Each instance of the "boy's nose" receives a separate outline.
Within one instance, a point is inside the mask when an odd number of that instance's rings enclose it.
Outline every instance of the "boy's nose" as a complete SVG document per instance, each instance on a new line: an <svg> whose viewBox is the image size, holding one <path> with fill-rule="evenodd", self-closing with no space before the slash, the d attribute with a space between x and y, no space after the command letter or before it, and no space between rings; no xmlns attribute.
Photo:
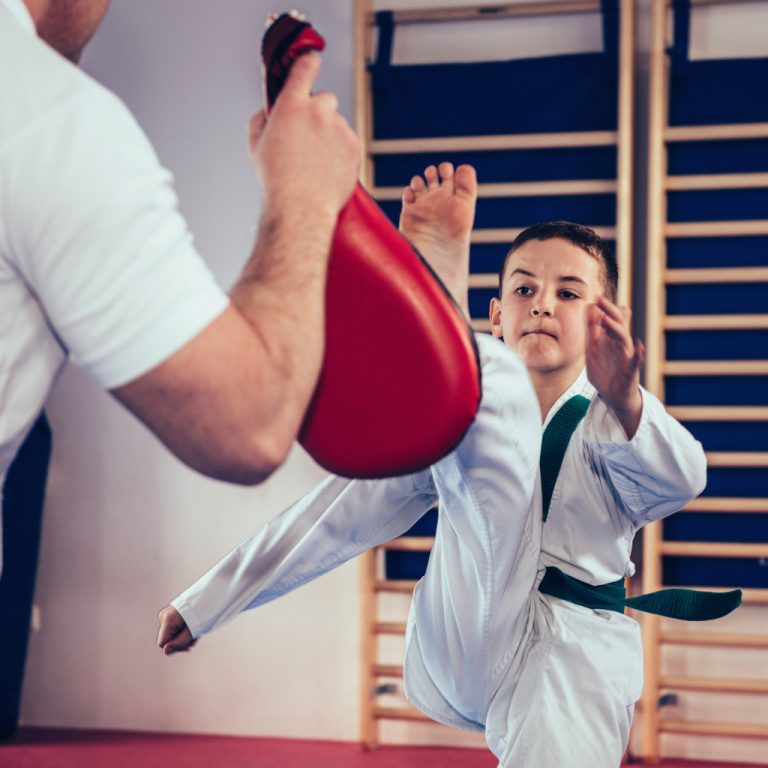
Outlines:
<svg viewBox="0 0 768 768"><path fill-rule="evenodd" d="M538 316L543 315L551 317L553 313L550 308L545 306L541 307L535 304L531 309L532 316Z"/></svg>

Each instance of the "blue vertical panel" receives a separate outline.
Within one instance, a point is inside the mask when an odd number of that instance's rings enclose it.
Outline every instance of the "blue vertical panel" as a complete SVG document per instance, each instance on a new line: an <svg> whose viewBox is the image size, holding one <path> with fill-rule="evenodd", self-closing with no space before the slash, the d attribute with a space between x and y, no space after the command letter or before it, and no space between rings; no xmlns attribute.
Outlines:
<svg viewBox="0 0 768 768"><path fill-rule="evenodd" d="M672 126L719 125L768 122L768 100L761 96L768 92L768 59L746 59L689 61L687 48L690 6L685 0L675 0L675 41L671 53L669 120ZM724 360L712 376L666 376L665 385L666 402L677 406L768 406L768 376L736 375L728 371L728 360L768 360L768 330L669 331L666 335L667 360ZM670 142L668 156L669 175L736 173L751 173L768 170L768 140L762 139ZM768 314L768 286L764 283L668 284L666 288L666 310L668 315ZM692 222L758 220L768 219L768 188L677 191L667 194L669 222ZM668 242L668 265L669 269L747 267L768 266L768 237L764 236L671 238ZM664 557L663 580L670 585L768 587L768 563L757 558ZM664 521L664 538L683 541L768 542L768 515L761 513L738 513L727 510L721 513L685 512ZM686 425L708 451L768 452L768 423L693 421ZM717 467L709 469L705 497L768 498L768 470L761 468Z"/></svg>

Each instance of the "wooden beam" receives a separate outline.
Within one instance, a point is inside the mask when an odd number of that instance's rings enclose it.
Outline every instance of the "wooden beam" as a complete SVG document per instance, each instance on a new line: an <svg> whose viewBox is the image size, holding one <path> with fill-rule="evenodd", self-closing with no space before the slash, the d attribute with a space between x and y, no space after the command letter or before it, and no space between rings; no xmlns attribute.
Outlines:
<svg viewBox="0 0 768 768"><path fill-rule="evenodd" d="M501 3L494 5L475 5L404 9L394 10L394 20L397 25L430 24L448 22L489 21L505 18L510 18L597 13L601 10L599 0L541 0L536 2ZM375 24L375 18L372 14L368 19L369 24Z"/></svg>
<svg viewBox="0 0 768 768"><path fill-rule="evenodd" d="M617 154L616 223L616 243L615 250L619 273L618 304L632 306L632 285L633 217L634 213L633 194L634 175L633 170L634 132L634 88L635 68L634 64L635 16L635 0L621 0L620 9L618 87L618 106L617 123L618 131Z"/></svg>
<svg viewBox="0 0 768 768"><path fill-rule="evenodd" d="M439 724L414 708L404 707L375 707L373 713L375 718L381 720L395 720L418 721Z"/></svg>
<svg viewBox="0 0 768 768"><path fill-rule="evenodd" d="M659 723L659 729L666 733L675 733L692 734L706 736L717 736L743 738L768 738L768 725L747 723L708 722L661 719Z"/></svg>
<svg viewBox="0 0 768 768"><path fill-rule="evenodd" d="M374 591L381 593L396 593L411 594L415 588L416 584L416 580L397 580L377 579L374 584Z"/></svg>
<svg viewBox="0 0 768 768"><path fill-rule="evenodd" d="M488 288L498 289L499 279L498 274L469 274L469 288L472 289L490 289Z"/></svg>
<svg viewBox="0 0 768 768"><path fill-rule="evenodd" d="M667 223L664 228L665 234L669 238L686 237L747 236L768 234L768 220L744 220L738 221L692 222Z"/></svg>
<svg viewBox="0 0 768 768"><path fill-rule="evenodd" d="M708 466L713 467L744 467L755 468L768 467L768 452L737 452L709 452L706 454Z"/></svg>
<svg viewBox="0 0 768 768"><path fill-rule="evenodd" d="M710 647L723 647L768 649L768 634L761 635L755 634L746 634L703 632L671 631L662 631L660 639L663 644Z"/></svg>
<svg viewBox="0 0 768 768"><path fill-rule="evenodd" d="M406 623L402 622L377 622L374 626L374 632L379 635L404 635L406 631Z"/></svg>
<svg viewBox="0 0 768 768"><path fill-rule="evenodd" d="M461 152L527 149L540 149L570 147L615 146L619 137L615 131L593 131L591 132L576 132L492 135L478 136L393 139L372 141L369 148L372 155Z"/></svg>
<svg viewBox="0 0 768 768"><path fill-rule="evenodd" d="M552 181L478 184L478 198L531 197L567 195L586 195L615 193L617 185L614 180L573 180L569 181ZM376 187L369 191L377 201L393 201L401 199L403 187Z"/></svg>
<svg viewBox="0 0 768 768"><path fill-rule="evenodd" d="M669 176L665 178L665 188L669 191L698 190L710 190L756 188L768 187L768 173L750 173L724 174L689 175Z"/></svg>
<svg viewBox="0 0 768 768"><path fill-rule="evenodd" d="M768 329L768 313L762 314L706 315L668 315L663 318L663 327L667 330L719 330Z"/></svg>
<svg viewBox="0 0 768 768"><path fill-rule="evenodd" d="M768 375L768 360L721 360L713 361L705 360L703 361L664 361L663 366L663 372L665 376L699 376L738 375Z"/></svg>
<svg viewBox="0 0 768 768"><path fill-rule="evenodd" d="M681 511L701 512L754 513L768 512L768 498L713 497L700 497L689 502Z"/></svg>
<svg viewBox="0 0 768 768"><path fill-rule="evenodd" d="M768 693L768 680L743 679L735 678L716 678L673 676L663 676L660 682L660 687L666 689L694 690L699 691L722 693L763 694Z"/></svg>
<svg viewBox="0 0 768 768"><path fill-rule="evenodd" d="M373 586L376 579L376 559L374 550L369 550L361 555L359 562L359 609L360 613L359 636L360 658L359 662L360 678L359 701L360 707L359 726L360 740L365 749L375 749L378 744L378 732L376 722L373 716L373 704L372 693L376 682L371 670L375 659L376 651L376 643L372 628L375 622L376 604Z"/></svg>
<svg viewBox="0 0 768 768"><path fill-rule="evenodd" d="M434 543L434 537L402 536L380 545L379 548L384 550L416 552L430 552Z"/></svg>
<svg viewBox="0 0 768 768"><path fill-rule="evenodd" d="M662 541L660 547L661 555L687 557L691 556L714 557L747 558L768 558L768 544L712 542L666 541Z"/></svg>
<svg viewBox="0 0 768 768"><path fill-rule="evenodd" d="M768 138L768 123L749 123L740 124L689 126L668 126L664 132L664 137L667 142L679 142L744 139Z"/></svg>
<svg viewBox="0 0 768 768"><path fill-rule="evenodd" d="M472 319L471 324L474 331L479 332L483 332L487 333L491 331L491 326L490 319Z"/></svg>
<svg viewBox="0 0 768 768"><path fill-rule="evenodd" d="M403 678L403 665L385 664L376 664L371 668L375 677L386 677Z"/></svg>
<svg viewBox="0 0 768 768"><path fill-rule="evenodd" d="M768 421L768 407L764 406L674 406L666 408L673 417L682 421Z"/></svg>
<svg viewBox="0 0 768 768"><path fill-rule="evenodd" d="M471 243L511 243L525 228L482 228L480 229L474 229L471 235ZM596 226L591 227L596 234L605 239L615 239L615 228L611 227Z"/></svg>
<svg viewBox="0 0 768 768"><path fill-rule="evenodd" d="M679 269L669 269L664 272L664 279L667 284L694 284L757 283L768 282L768 267L739 267L735 268Z"/></svg>

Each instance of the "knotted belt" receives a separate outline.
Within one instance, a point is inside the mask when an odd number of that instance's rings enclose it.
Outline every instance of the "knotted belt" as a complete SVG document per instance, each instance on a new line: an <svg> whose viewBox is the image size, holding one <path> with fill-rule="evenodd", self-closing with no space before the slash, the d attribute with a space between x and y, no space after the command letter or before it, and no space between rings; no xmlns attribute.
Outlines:
<svg viewBox="0 0 768 768"><path fill-rule="evenodd" d="M623 579L602 585L592 585L568 575L556 567L548 566L539 588L542 593L593 609L605 609L623 613L625 608L629 607L639 611L682 620L697 621L716 619L726 615L741 604L742 592L738 589L726 592L715 592L678 588L672 588L627 598ZM568 400L553 417L543 435L540 463L543 503L543 518L546 523L553 492L568 444L574 431L587 412L590 402L587 398L577 395Z"/></svg>

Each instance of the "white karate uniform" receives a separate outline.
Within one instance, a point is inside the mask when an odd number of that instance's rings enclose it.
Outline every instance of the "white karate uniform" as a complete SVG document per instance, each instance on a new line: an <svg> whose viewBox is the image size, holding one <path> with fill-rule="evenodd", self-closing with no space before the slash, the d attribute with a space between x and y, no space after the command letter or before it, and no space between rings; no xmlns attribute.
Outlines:
<svg viewBox="0 0 768 768"><path fill-rule="evenodd" d="M407 624L404 681L406 697L433 719L456 727L485 732L490 748L503 766L615 768L627 743L633 705L642 690L642 655L637 623L620 613L587 609L540 593L536 588L546 565L556 565L573 577L598 585L614 581L633 571L628 557L633 535L640 525L674 511L703 489L706 463L700 446L646 391L640 428L631 441L582 375L552 408L545 425L563 402L578 393L593 399L589 411L572 436L553 495L548 520L543 525L541 491L537 479L542 430L538 404L520 358L496 339L479 335L484 393L477 418L458 448L427 471L388 480L351 480L332 476L240 545L173 602L195 638L208 633L243 611L272 600L372 547L404 533L440 499L440 513L427 571L416 587Z"/></svg>

